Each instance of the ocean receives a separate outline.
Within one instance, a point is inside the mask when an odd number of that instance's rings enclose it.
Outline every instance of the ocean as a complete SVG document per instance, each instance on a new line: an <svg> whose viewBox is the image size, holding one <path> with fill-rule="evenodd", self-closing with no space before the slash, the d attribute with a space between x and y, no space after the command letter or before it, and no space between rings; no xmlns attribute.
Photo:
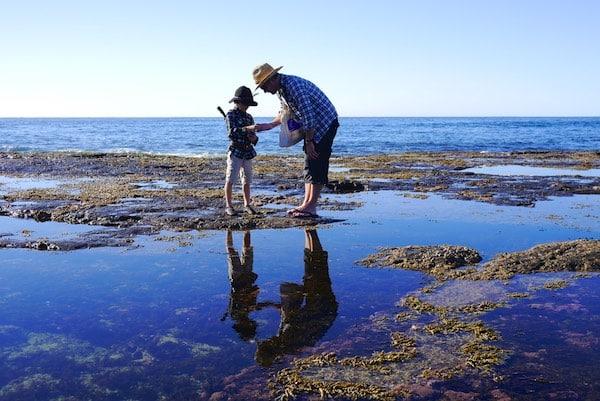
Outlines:
<svg viewBox="0 0 600 401"><path fill-rule="evenodd" d="M354 155L419 151L502 151L525 150L600 150L600 117L576 118L523 117L503 118L453 118L345 117L340 119L340 127L334 146L334 155ZM0 122L0 151L80 151L103 152L139 152L196 156L206 156L224 154L228 144L223 120L219 118L2 118ZM296 154L302 151L299 145L289 148L279 148L277 138L279 128L259 134L260 140L257 148L258 154ZM268 118L257 118L256 122L268 122Z"/></svg>
<svg viewBox="0 0 600 401"><path fill-rule="evenodd" d="M145 401L168 400L226 401L286 399L292 390L298 401L316 399L323 390L334 399L349 399L366 388L378 399L400 399L404 390L429 401L472 399L535 401L542 400L600 400L600 274L595 263L600 247L600 206L596 168L584 170L551 169L536 165L477 166L467 171L434 171L441 158L426 164L408 158L398 178L410 167L414 185L402 190L371 189L351 194L324 193L320 220L283 229L263 223L285 219L285 210L300 203L302 189L293 173L281 177L282 186L271 181L278 173L258 175L255 200L260 201L260 216L225 217L216 187L225 170L198 169L198 174L186 174L185 164L204 166L204 160L131 161L33 156L0 161L0 401L34 400ZM416 151L600 150L600 118L343 118L333 154L354 155ZM60 151L143 152L190 155L224 154L228 143L221 118L107 119L0 119L0 151ZM441 272L452 271L446 262L460 263L462 250L448 252L449 244L481 256L483 263L505 260L499 272L520 271L526 273L498 280L436 278L420 266L424 256ZM366 268L360 260L402 260L400 256L376 257L378 251L404 246L413 268ZM258 154L277 153L301 154L301 148L279 149L276 130L262 134ZM390 167L373 163L356 173L361 181L385 183ZM202 230L203 221L227 219L227 229ZM487 201L522 198L536 200L525 207ZM598 156L582 158L581 167L598 167ZM198 222L198 230L183 231L167 222L182 222L184 228ZM538 245L551 247L519 254ZM236 208L243 206L236 187ZM216 158L205 165L225 165Z"/></svg>

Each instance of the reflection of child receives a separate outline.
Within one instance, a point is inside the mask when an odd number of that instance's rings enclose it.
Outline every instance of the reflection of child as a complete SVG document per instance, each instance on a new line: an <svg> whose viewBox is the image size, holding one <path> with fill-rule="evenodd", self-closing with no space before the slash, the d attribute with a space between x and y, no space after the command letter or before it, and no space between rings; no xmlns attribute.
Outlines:
<svg viewBox="0 0 600 401"><path fill-rule="evenodd" d="M227 157L226 181L224 187L226 207L225 211L227 215L232 216L237 214L232 205L232 191L233 185L237 180L237 176L240 174L243 188L244 210L249 214L257 214L256 210L253 208L250 193L250 186L252 179L252 159L256 156L256 152L253 146L258 140L256 132L268 130L277 125L273 123L263 124L255 124L252 116L246 112L249 106L257 106L250 89L244 86L240 86L236 91L234 97L229 101L234 103L235 107L227 113L226 118L228 134L230 141Z"/></svg>
<svg viewBox="0 0 600 401"><path fill-rule="evenodd" d="M228 256L228 270L231 287L230 299L228 311L234 322L233 326L243 340L248 341L254 338L256 334L257 323L249 317L250 313L257 309L257 301L259 290L255 283L258 276L253 271L253 250L251 244L250 231L244 231L242 254L241 260L238 253L233 246L233 237L232 232L228 230L226 236L226 245Z"/></svg>

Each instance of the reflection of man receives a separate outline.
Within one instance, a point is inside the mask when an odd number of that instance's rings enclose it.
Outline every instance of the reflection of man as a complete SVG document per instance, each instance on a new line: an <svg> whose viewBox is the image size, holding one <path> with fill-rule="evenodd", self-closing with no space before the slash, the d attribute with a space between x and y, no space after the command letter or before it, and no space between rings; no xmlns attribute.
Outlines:
<svg viewBox="0 0 600 401"><path fill-rule="evenodd" d="M284 283L280 285L281 301L281 321L278 334L258 344L256 359L261 366L269 366L277 356L294 351L301 347L314 345L328 330L337 316L338 305L332 290L328 269L328 253L322 249L316 230L308 228L305 232L305 249L304 253L305 273L303 279L303 285L292 283Z"/></svg>
<svg viewBox="0 0 600 401"><path fill-rule="evenodd" d="M254 338L256 334L257 324L254 320L250 319L249 314L257 309L257 300L259 289L255 282L258 276L253 271L253 250L251 246L251 239L249 230L244 232L242 254L241 260L238 253L233 246L233 236L231 230L228 230L226 236L226 246L228 254L228 272L231 285L230 299L228 313L234 322L233 326L243 340L248 341Z"/></svg>

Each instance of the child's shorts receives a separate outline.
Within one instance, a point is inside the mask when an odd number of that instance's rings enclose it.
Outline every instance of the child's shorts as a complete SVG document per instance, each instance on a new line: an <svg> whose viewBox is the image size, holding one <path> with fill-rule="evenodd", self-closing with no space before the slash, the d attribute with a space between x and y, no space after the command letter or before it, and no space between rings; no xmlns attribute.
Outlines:
<svg viewBox="0 0 600 401"><path fill-rule="evenodd" d="M238 174L241 178L242 185L251 184L252 180L252 159L242 159L232 155L232 152L228 152L227 159L226 182L230 182L233 184L237 183Z"/></svg>

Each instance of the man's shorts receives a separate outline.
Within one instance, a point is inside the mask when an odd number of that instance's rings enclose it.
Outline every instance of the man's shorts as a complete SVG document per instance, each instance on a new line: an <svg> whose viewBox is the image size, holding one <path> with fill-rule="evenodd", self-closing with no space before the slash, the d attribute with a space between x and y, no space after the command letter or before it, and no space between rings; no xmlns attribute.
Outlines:
<svg viewBox="0 0 600 401"><path fill-rule="evenodd" d="M228 152L227 157L226 181L236 185L238 174L241 178L242 185L251 184L252 180L252 159L242 159L232 155L232 152Z"/></svg>
<svg viewBox="0 0 600 401"><path fill-rule="evenodd" d="M319 143L315 143L315 149L318 154L317 159L310 159L305 153L304 176L304 182L314 184L324 185L328 183L328 178L329 162L331 155L333 141L336 135L339 124L336 119L322 138Z"/></svg>

